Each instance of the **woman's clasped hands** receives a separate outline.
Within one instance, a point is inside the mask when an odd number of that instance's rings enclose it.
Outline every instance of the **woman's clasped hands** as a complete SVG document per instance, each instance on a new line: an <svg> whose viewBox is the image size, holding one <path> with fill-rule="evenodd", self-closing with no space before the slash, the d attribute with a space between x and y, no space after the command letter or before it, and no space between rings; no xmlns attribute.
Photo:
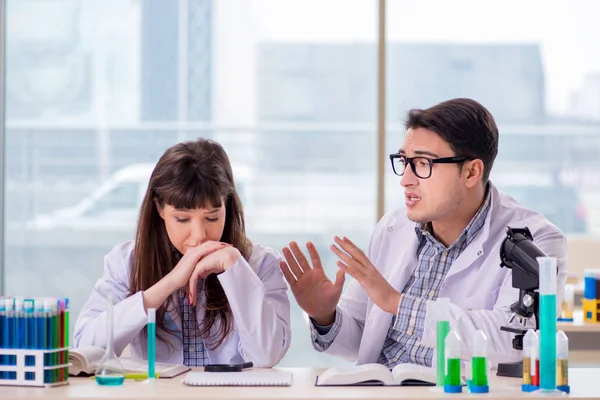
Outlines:
<svg viewBox="0 0 600 400"><path fill-rule="evenodd" d="M167 276L172 281L174 286L178 288L182 288L186 287L187 296L190 304L194 306L196 303L197 282L207 277L212 274L219 274L226 271L232 267L241 256L239 250L228 243L212 241L207 241L197 246L187 248L187 249L177 264Z"/></svg>

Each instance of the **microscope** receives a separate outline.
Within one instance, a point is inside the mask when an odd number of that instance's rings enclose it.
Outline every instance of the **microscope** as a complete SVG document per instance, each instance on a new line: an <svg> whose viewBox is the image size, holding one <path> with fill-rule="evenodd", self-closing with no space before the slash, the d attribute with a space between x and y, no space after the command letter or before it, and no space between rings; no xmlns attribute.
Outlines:
<svg viewBox="0 0 600 400"><path fill-rule="evenodd" d="M513 303L510 307L512 313L508 321L508 326L503 326L499 329L516 334L512 341L513 349L523 350L523 338L527 331L526 326L527 322L533 317L535 318L535 329L539 330L539 295L537 291L539 284L539 269L536 257L543 257L547 255L533 243L533 238L528 228L514 228L506 227L506 236L500 248L501 267L506 267L512 269L512 287L519 289L519 297L517 302ZM523 377L523 366L522 361L514 363L499 363L497 375L509 377ZM520 321L520 327L510 326L517 317Z"/></svg>

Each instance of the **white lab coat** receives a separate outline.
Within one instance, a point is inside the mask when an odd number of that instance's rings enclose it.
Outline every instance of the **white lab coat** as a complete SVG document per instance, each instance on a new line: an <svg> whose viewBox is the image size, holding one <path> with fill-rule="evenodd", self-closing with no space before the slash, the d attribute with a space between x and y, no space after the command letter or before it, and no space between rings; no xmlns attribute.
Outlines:
<svg viewBox="0 0 600 400"><path fill-rule="evenodd" d="M270 248L254 245L248 262L242 258L229 270L217 276L226 294L231 307L234 321L232 332L218 348L210 351L211 341L205 339L209 359L212 364L251 362L258 367L272 367L282 359L290 344L290 306L285 282L279 266L281 256ZM105 258L104 276L95 284L91 295L81 311L75 327L74 338L75 347L94 346L106 347L106 313L107 295L112 294L114 301L114 349L119 355L128 344L133 358L147 359L146 347L147 341L141 333L147 322L147 315L143 305L142 291L128 297L132 250L134 244L130 241L116 246ZM171 347L158 339L156 345L156 361L172 363L183 363L181 324L177 292L172 295L176 308L166 314L167 324L178 333L167 337ZM203 321L204 307L197 307L197 321Z"/></svg>
<svg viewBox="0 0 600 400"><path fill-rule="evenodd" d="M500 362L513 362L522 359L521 351L514 350L512 346L513 334L501 331L500 326L507 324L508 307L518 300L518 290L513 288L511 270L500 266L499 248L504 238L506 225L514 228L529 227L535 243L547 255L558 258L557 292L557 310L561 304L567 272L567 257L566 240L560 231L540 214L525 208L490 184L491 196L491 208L480 232L450 267L439 293L439 297L449 297L452 303L448 317L451 329L457 330L463 340L463 359L470 359L470 341L477 329L483 330L488 339L488 358L494 366ZM372 302L358 282L352 281L338 304L342 314L342 329L325 352L361 364L378 362L393 315L383 311ZM369 259L396 290L401 292L417 265L416 253L418 242L414 222L409 221L403 208L385 215L377 225L371 238L368 253ZM427 300L426 314L422 344L436 349L436 324L440 310L436 301ZM313 346L319 351L319 347L314 341L313 330Z"/></svg>

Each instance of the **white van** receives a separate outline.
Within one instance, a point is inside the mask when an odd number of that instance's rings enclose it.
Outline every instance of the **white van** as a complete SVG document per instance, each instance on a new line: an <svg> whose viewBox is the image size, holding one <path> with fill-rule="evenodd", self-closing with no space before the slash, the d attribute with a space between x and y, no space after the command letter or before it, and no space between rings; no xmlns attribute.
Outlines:
<svg viewBox="0 0 600 400"><path fill-rule="evenodd" d="M27 228L35 230L50 230L63 228L77 230L93 231L116 230L131 230L137 222L140 206L146 191L150 176L155 166L154 164L132 164L119 170L82 200L73 206L57 210L49 214L39 216L28 223ZM251 207L251 197L248 192L250 187L247 183L251 177L250 169L242 165L233 166L237 189L245 207Z"/></svg>

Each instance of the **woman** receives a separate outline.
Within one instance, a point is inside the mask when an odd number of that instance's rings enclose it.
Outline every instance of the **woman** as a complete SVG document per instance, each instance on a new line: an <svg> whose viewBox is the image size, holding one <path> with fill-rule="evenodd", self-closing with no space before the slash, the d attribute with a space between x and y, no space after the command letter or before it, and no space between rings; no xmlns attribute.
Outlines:
<svg viewBox="0 0 600 400"><path fill-rule="evenodd" d="M128 344L132 357L146 359L146 328L148 308L157 308L157 361L195 366L214 364L252 362L255 366L272 367L282 359L290 344L290 309L286 285L279 267L280 255L271 249L250 243L246 236L241 202L236 191L230 162L223 148L213 141L201 139L196 141L180 143L168 149L160 159L153 172L141 207L135 240L117 245L105 258L104 275L96 284L76 323L74 335L75 347L106 346L106 307L109 296L114 301L114 348L119 355Z"/></svg>

